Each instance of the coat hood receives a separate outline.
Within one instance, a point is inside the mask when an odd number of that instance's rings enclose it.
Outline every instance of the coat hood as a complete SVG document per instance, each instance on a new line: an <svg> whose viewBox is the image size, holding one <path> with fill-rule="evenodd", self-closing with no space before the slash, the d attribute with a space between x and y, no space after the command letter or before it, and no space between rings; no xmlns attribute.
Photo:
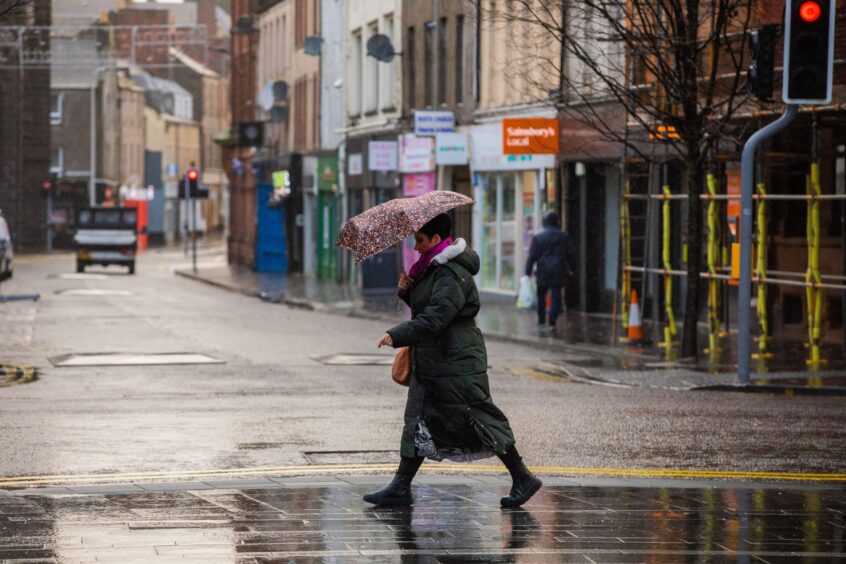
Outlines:
<svg viewBox="0 0 846 564"><path fill-rule="evenodd" d="M437 264L445 264L450 261L460 265L466 269L474 277L480 270L480 260L478 254L469 247L463 238L457 238L454 242L433 258L432 263Z"/></svg>

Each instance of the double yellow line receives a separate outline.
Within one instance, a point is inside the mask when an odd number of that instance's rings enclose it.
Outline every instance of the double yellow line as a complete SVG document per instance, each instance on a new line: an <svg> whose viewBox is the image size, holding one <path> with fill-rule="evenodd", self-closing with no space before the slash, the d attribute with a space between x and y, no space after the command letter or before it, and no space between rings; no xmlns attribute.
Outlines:
<svg viewBox="0 0 846 564"><path fill-rule="evenodd" d="M23 488L56 485L75 485L123 482L144 482L210 479L227 479L274 476L311 476L393 472L397 464L374 464L320 465L218 469L186 471L51 475L39 476L0 477L0 488ZM530 468L533 472L544 475L610 477L737 480L838 483L846 483L846 473L820 473L667 469L602 468L551 466L535 466ZM505 474L502 466L465 464L428 464L421 469L428 473L465 474L490 473Z"/></svg>

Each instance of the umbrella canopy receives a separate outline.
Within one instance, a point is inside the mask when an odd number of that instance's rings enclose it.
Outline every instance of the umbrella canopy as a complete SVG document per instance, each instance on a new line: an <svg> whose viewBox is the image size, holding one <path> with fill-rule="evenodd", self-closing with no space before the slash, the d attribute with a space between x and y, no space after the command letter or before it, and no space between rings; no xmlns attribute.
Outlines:
<svg viewBox="0 0 846 564"><path fill-rule="evenodd" d="M401 241L413 234L434 217L460 206L473 203L472 198L450 191L435 191L417 197L395 199L376 206L348 220L341 230L336 246L355 251L357 263Z"/></svg>

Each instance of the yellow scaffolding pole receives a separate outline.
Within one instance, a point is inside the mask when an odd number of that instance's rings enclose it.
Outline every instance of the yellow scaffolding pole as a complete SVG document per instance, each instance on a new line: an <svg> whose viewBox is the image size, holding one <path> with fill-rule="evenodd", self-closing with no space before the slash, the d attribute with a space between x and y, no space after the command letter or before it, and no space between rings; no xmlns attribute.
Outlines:
<svg viewBox="0 0 846 564"><path fill-rule="evenodd" d="M813 284L806 287L806 295L810 357L807 364L818 365L823 362L820 356L820 349L823 296L822 288L816 285L822 282L819 268L820 246L820 222L819 199L811 198L808 203L807 213L808 266L805 281ZM810 196L819 196L821 191L819 163L811 163L810 174L806 176L806 193Z"/></svg>
<svg viewBox="0 0 846 564"><path fill-rule="evenodd" d="M662 191L665 197L662 206L662 229L663 233L662 256L663 265L665 270L672 270L671 257L671 242L672 238L671 221L670 187L664 184ZM669 274L664 274L664 282L666 325L664 329L664 342L658 344L669 349L674 346L673 337L677 332L676 323L673 308L672 291L673 293L673 277Z"/></svg>
<svg viewBox="0 0 846 564"><path fill-rule="evenodd" d="M719 205L716 199L710 199L708 204L707 219L708 234L707 247L707 263L709 274L717 274L718 268L718 262L721 258ZM719 318L721 281L715 278L708 278L708 311L709 345L708 352L714 356L719 352L719 336L720 322ZM714 174L710 173L707 176L707 187L710 195L715 196L717 192L718 181Z"/></svg>
<svg viewBox="0 0 846 564"><path fill-rule="evenodd" d="M629 201L631 183L627 178L624 184L624 196L622 201L620 217L620 227L623 249L623 265L621 291L621 315L624 331L628 331L631 296L631 277L632 257L631 234L631 225Z"/></svg>
<svg viewBox="0 0 846 564"><path fill-rule="evenodd" d="M766 198L761 198L758 203L757 216L756 275L758 280L756 309L761 332L759 340L759 353L752 356L756 358L768 358L773 356L768 350L769 327L767 309L767 285L764 281L767 277L768 233L768 204ZM767 195L765 183L757 183L758 192L762 197Z"/></svg>

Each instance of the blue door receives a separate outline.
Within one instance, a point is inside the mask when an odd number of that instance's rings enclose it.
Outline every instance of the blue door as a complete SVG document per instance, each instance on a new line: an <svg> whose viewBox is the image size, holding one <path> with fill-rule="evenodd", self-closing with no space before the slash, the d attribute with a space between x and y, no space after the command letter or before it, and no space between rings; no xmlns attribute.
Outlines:
<svg viewBox="0 0 846 564"><path fill-rule="evenodd" d="M273 192L273 183L259 183L257 187L257 203L258 217L256 263L256 271L264 273L283 273L288 271L288 260L286 247L284 207L272 208L268 204Z"/></svg>

